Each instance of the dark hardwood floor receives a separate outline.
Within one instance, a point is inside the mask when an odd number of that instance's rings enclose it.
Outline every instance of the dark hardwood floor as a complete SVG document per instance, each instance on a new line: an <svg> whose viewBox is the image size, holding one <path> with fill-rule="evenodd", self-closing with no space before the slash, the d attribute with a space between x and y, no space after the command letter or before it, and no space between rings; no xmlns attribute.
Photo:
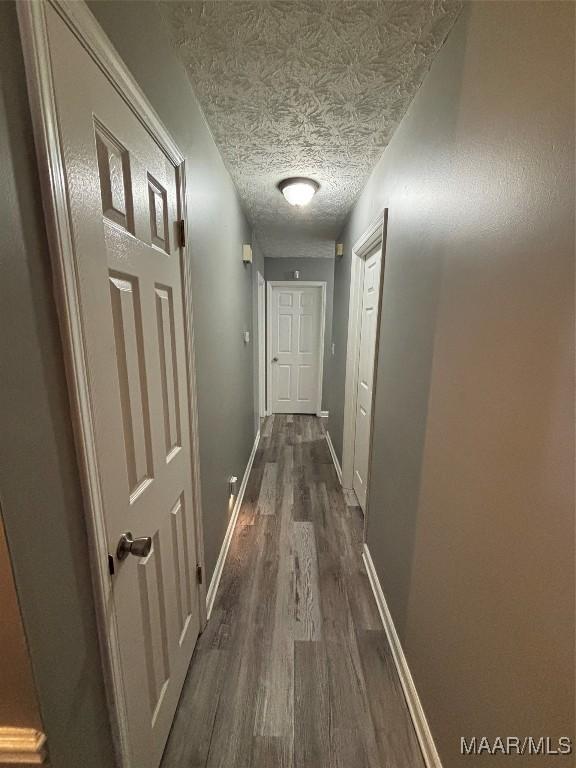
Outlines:
<svg viewBox="0 0 576 768"><path fill-rule="evenodd" d="M161 768L423 768L423 761L362 559L362 514L360 508L346 506L319 419L309 416L274 416L266 420L210 621L196 647Z"/></svg>

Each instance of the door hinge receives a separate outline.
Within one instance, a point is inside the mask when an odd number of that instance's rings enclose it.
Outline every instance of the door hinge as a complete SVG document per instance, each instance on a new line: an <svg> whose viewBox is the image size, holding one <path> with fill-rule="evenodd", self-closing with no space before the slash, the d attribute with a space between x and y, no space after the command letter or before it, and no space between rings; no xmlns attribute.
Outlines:
<svg viewBox="0 0 576 768"><path fill-rule="evenodd" d="M113 555L108 554L108 568L110 576L113 576L115 572L114 559Z"/></svg>
<svg viewBox="0 0 576 768"><path fill-rule="evenodd" d="M184 218L177 221L178 238L180 247L184 247L186 245L185 224Z"/></svg>
<svg viewBox="0 0 576 768"><path fill-rule="evenodd" d="M204 583L203 582L203 570L201 565L197 565L196 574L197 572L197 582L200 584Z"/></svg>

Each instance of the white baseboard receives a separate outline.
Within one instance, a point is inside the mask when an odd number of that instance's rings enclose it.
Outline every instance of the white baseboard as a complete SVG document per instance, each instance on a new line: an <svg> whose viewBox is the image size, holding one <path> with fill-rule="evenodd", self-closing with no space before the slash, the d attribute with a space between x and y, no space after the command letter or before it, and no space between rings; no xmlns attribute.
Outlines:
<svg viewBox="0 0 576 768"><path fill-rule="evenodd" d="M342 485L342 472L340 464L333 445L330 435L328 431L326 431L325 434L328 445L333 461L340 484Z"/></svg>
<svg viewBox="0 0 576 768"><path fill-rule="evenodd" d="M207 619L209 619L212 611L222 573L243 499L246 487L260 439L260 430L258 430L239 490L230 518L226 532L212 578L207 592L206 601L206 607Z"/></svg>
<svg viewBox="0 0 576 768"><path fill-rule="evenodd" d="M32 728L0 726L0 764L24 764L28 765L44 763L46 756L45 743L47 738L43 733Z"/></svg>
<svg viewBox="0 0 576 768"><path fill-rule="evenodd" d="M370 582L399 676L407 704L423 756L426 768L443 768L421 703L390 612L367 545L364 543L363 558Z"/></svg>
<svg viewBox="0 0 576 768"><path fill-rule="evenodd" d="M329 411L325 410L322 410L317 413L317 415L318 417L323 418L328 418L329 415Z"/></svg>

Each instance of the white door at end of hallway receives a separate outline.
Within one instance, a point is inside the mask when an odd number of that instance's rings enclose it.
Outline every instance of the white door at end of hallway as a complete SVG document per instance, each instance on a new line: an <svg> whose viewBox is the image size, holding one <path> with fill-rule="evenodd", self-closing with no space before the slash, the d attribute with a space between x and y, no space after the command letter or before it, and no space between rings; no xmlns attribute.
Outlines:
<svg viewBox="0 0 576 768"><path fill-rule="evenodd" d="M364 261L361 300L361 310L359 335L355 428L353 487L362 510L366 511L367 483L369 464L370 436L372 408L373 386L380 286L381 251L379 248Z"/></svg>
<svg viewBox="0 0 576 768"><path fill-rule="evenodd" d="M70 208L80 313L86 350L84 371L88 382L102 512L96 510L114 566L106 610L106 628L118 670L113 689L123 697L124 711L121 716L127 764L139 768L158 768L200 628L200 595L196 577L195 509L192 482L192 457L185 308L183 296L185 269L176 226L181 204L177 168L55 10L46 4L59 125L64 146L66 185Z"/></svg>
<svg viewBox="0 0 576 768"><path fill-rule="evenodd" d="M290 413L316 414L320 409L322 357L323 293L321 285L292 284L272 285L270 295L269 329L270 383L270 407L272 413Z"/></svg>

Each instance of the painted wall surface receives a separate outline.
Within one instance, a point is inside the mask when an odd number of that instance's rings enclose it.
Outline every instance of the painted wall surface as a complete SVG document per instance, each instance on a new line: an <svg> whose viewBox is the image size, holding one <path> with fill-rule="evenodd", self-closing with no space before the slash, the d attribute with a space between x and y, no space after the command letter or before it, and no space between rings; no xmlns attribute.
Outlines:
<svg viewBox="0 0 576 768"><path fill-rule="evenodd" d="M459 755L461 736L574 735L574 4L553 2L480 2L467 5L355 207L344 233L346 257L336 264L334 336L337 351L332 374L329 429L340 456L351 245L385 206L390 207L375 407L367 541L445 768L469 765L472 758ZM540 765L546 758L486 757L491 765ZM573 765L573 756L548 759L558 765Z"/></svg>
<svg viewBox="0 0 576 768"><path fill-rule="evenodd" d="M240 206L235 188L214 143L183 66L174 54L156 4L148 2L99 2L89 2L91 9L186 157L190 249L191 253L200 439L200 454L206 564L208 581L212 574L228 523L228 478L232 475L243 476L254 440L253 345L243 343L243 331L252 329L252 299L254 268L242 263L242 243L251 243L251 231Z"/></svg>
<svg viewBox="0 0 576 768"><path fill-rule="evenodd" d="M331 383L330 378L330 373L332 361L331 347L332 343L332 328L334 281L334 258L298 257L287 257L275 258L265 257L265 281L276 280L293 280L293 271L300 270L300 281L326 281L326 310L324 348L322 409L327 410Z"/></svg>
<svg viewBox="0 0 576 768"><path fill-rule="evenodd" d="M52 292L51 269L43 221L40 192L15 7L12 2L0 2L0 266L0 499L45 731L48 735L51 763L54 767L113 768L111 737L101 673L86 536L57 320Z"/></svg>
<svg viewBox="0 0 576 768"><path fill-rule="evenodd" d="M0 727L33 728L42 732L43 727L41 722L29 655L20 613L8 548L0 509L0 615L2 619L2 630L0 634Z"/></svg>

